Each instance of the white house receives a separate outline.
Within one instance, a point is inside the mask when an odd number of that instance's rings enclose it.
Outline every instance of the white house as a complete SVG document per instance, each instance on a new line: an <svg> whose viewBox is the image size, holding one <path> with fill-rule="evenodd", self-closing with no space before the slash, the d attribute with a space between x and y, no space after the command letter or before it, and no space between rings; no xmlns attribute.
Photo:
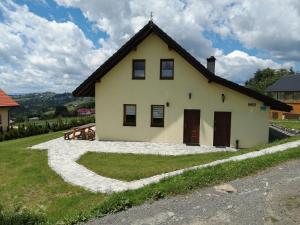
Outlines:
<svg viewBox="0 0 300 225"><path fill-rule="evenodd" d="M270 109L285 111L289 111L293 108L281 102L215 75L215 57L208 58L207 69L182 47L156 25L150 21L90 76L72 93L76 96L95 96L96 112L96 132L98 140L114 140L160 142L195 144L221 146L228 146L245 148L263 144L268 142L268 114Z"/></svg>

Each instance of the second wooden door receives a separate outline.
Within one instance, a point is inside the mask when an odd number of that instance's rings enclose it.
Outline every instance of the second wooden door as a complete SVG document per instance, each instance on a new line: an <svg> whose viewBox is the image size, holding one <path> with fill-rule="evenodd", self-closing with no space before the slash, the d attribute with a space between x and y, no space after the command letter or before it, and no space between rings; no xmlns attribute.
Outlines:
<svg viewBox="0 0 300 225"><path fill-rule="evenodd" d="M216 146L221 147L230 146L230 142L231 126L231 112L215 112L214 115L214 136L213 145Z"/></svg>

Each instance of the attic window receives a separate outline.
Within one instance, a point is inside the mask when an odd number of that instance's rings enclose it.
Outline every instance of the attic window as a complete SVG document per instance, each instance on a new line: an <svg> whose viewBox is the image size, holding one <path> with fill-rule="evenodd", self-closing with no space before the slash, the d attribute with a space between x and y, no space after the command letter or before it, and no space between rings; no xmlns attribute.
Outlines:
<svg viewBox="0 0 300 225"><path fill-rule="evenodd" d="M174 79L174 59L161 59L160 64L160 79L165 80L170 80Z"/></svg>
<svg viewBox="0 0 300 225"><path fill-rule="evenodd" d="M124 108L123 125L126 126L136 126L136 105L134 104L124 104Z"/></svg>
<svg viewBox="0 0 300 225"><path fill-rule="evenodd" d="M133 60L133 70L132 79L145 79L145 60L143 59L135 59L137 60Z"/></svg>

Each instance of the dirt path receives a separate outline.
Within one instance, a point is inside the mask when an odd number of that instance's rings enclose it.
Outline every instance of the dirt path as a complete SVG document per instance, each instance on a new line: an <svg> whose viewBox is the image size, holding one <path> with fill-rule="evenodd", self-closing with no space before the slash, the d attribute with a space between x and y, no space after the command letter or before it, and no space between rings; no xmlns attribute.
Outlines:
<svg viewBox="0 0 300 225"><path fill-rule="evenodd" d="M167 224L178 225L197 225L232 224L242 225L267 224L282 224L286 225L293 224L300 224L300 160L289 162L262 172L257 175L233 181L228 183L235 188L238 192L230 193L223 193L216 191L214 187L199 190L185 196L178 196L152 203L148 203L114 215L110 215L87 223L86 225L149 225L163 225Z"/></svg>

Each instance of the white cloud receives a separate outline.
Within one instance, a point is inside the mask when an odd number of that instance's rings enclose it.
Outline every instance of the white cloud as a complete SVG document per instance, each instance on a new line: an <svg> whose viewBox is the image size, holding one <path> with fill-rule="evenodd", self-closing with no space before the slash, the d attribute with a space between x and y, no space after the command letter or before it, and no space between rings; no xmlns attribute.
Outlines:
<svg viewBox="0 0 300 225"><path fill-rule="evenodd" d="M174 38L181 43L194 54L200 57L207 57L207 56L215 53L215 49L212 46L212 42L203 36L205 21L201 20L200 24L191 11L189 5L180 0L172 0L158 1L154 0L148 1L141 1L137 0L125 1L120 0L114 1L107 1L91 0L87 1L69 0L56 0L58 4L69 7L71 6L80 8L89 21L95 22L98 29L105 32L109 35L109 39L104 42L100 42L107 48L115 48L119 46L140 29L149 21L150 13L153 10L155 22ZM203 2L201 7L203 16L205 14L204 5Z"/></svg>
<svg viewBox="0 0 300 225"><path fill-rule="evenodd" d="M300 4L299 0L287 0L283 1L277 0L266 0L262 1L248 0L244 1L240 0L227 1L227 7L218 2L213 11L217 11L218 20L217 27L215 23L209 25L210 29L225 37L230 36L238 40L247 47L267 50L272 58L275 59L291 60L300 61ZM224 9L223 13L218 12L220 8Z"/></svg>
<svg viewBox="0 0 300 225"><path fill-rule="evenodd" d="M137 0L112 2L95 0L86 1L78 0L55 0L60 4L66 6L71 6L80 8L87 18L91 21L95 22L101 30L107 32L110 37L108 40L101 42L107 46L105 47L118 46L126 39L141 28L148 21L151 10L154 12L154 19L156 23L200 60L205 63L205 58L211 55L217 55L217 73L227 78L241 83L248 79L256 70L268 67L276 68L293 66L295 63L289 62L281 64L277 63L271 59L265 59L250 55L241 51L234 51L226 55L219 49L213 48L212 42L203 36L203 31L209 31L220 35L225 38L229 37L237 39L243 43L248 47L266 49L271 51L271 55L275 58L281 58L300 55L295 42L290 43L293 35L288 37L287 33L281 33L281 29L285 30L292 28L293 32L299 33L300 29L297 29L300 24L296 19L300 16L295 14L293 8L297 1L289 0L291 4L286 4L281 1L277 1L267 0L262 2L250 0L248 1L226 0L210 1L186 0L172 0L158 1L154 0L142 1ZM291 15L283 18L283 11L291 11ZM294 49L287 52L283 46L289 47ZM300 34L295 36L295 38L300 38ZM279 10L276 2L280 3ZM277 41L276 36L280 36ZM116 5L117 9L113 10Z"/></svg>
<svg viewBox="0 0 300 225"><path fill-rule="evenodd" d="M222 36L237 39L247 47L264 49L270 51L273 58L290 59L296 60L300 56L299 27L300 4L296 1L289 0L289 4L268 0L264 1L240 1L228 0L208 1L186 0L152 0L146 1L132 0L128 1L118 0L114 1L94 0L85 1L81 0L56 0L58 4L68 7L76 7L80 9L88 20L94 23L94 28L107 33L108 38L99 40L101 47L97 49L78 26L71 21L58 23L38 16L29 11L28 6L21 6L9 1L0 2L0 10L5 20L0 23L0 87L12 92L16 90L25 92L50 90L59 92L72 90L99 66L148 21L150 12L154 11L154 21L190 52L206 64L205 58L211 55L217 55L217 73L229 79L242 83L258 68L273 67L271 68L289 67L292 63L279 64L270 59L264 59L239 51L234 51L228 54L224 54L221 49L214 48L212 42L203 35L205 31L213 32ZM281 16L288 9L289 15ZM280 7L276 9L279 3Z"/></svg>
<svg viewBox="0 0 300 225"><path fill-rule="evenodd" d="M268 59L264 59L252 56L242 51L236 50L226 55L219 51L216 55L217 59L216 64L216 73L230 80L234 80L236 82L243 85L245 81L250 78L257 69L271 68L275 69L284 68L289 68L295 64L291 63L287 63L281 64L277 63L272 60Z"/></svg>
<svg viewBox="0 0 300 225"><path fill-rule="evenodd" d="M205 30L213 32L222 36L235 38L247 47L252 48L264 49L270 52L270 57L279 59L300 61L300 5L299 0L266 0L262 1L244 0L213 0L209 1L189 0L164 0L158 1L154 0L142 1L138 0L124 1L74 0L55 0L60 4L66 6L71 6L80 8L88 19L95 22L101 30L107 32L110 36L112 41L119 43L122 39L121 34L126 37L134 31L136 32L148 19L151 11L154 12L155 21L176 38L180 41L188 46L202 46L201 51L197 49L193 51L202 57L209 52L213 52L212 45L210 41L203 37L202 32Z"/></svg>
<svg viewBox="0 0 300 225"><path fill-rule="evenodd" d="M92 42L88 40L78 26L71 22L58 23L54 21L49 21L30 12L26 6L20 6L15 3L5 3L0 3L0 9L4 16L5 20L0 26L0 72L1 76L0 83L1 87L11 92L19 92L42 91L48 90L61 92L73 90L76 85L84 78L83 74L88 74L97 67L100 61L107 57L108 53L95 48Z"/></svg>

